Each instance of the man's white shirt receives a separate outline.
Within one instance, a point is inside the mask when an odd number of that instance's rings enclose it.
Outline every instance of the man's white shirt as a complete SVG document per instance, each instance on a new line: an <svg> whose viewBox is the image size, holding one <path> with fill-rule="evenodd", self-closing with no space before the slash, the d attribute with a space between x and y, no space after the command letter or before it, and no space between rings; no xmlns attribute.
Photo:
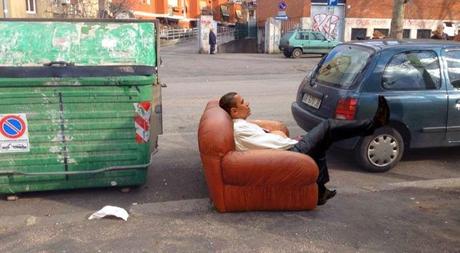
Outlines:
<svg viewBox="0 0 460 253"><path fill-rule="evenodd" d="M277 149L286 150L294 146L298 141L275 134L265 132L264 129L255 124L254 124L242 119L233 119L234 133L234 137L236 148L236 150L241 151L256 149Z"/></svg>

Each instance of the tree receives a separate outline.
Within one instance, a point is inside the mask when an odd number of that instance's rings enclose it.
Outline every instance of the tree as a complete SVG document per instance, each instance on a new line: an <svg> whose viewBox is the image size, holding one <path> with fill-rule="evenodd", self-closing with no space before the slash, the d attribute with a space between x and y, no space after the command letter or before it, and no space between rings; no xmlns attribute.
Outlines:
<svg viewBox="0 0 460 253"><path fill-rule="evenodd" d="M398 39L402 39L403 37L403 29L404 13L405 5L410 1L408 0L393 0L393 11L391 25L391 30L390 37L393 38Z"/></svg>
<svg viewBox="0 0 460 253"><path fill-rule="evenodd" d="M109 10L113 17L116 17L118 14L123 13L130 13L130 12L136 3L136 0L112 0L112 1L109 5Z"/></svg>

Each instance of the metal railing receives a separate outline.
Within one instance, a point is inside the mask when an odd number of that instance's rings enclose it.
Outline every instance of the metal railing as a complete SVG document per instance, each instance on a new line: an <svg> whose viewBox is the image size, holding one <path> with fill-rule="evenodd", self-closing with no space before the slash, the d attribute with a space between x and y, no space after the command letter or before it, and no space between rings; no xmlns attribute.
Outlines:
<svg viewBox="0 0 460 253"><path fill-rule="evenodd" d="M223 27L218 27L217 32L217 44L223 44L230 41L235 40L235 28L233 27L227 27L221 26Z"/></svg>
<svg viewBox="0 0 460 253"><path fill-rule="evenodd" d="M193 38L197 36L198 30L197 28L189 28L191 29L183 28L172 28L167 29L161 29L160 32L160 39L170 40L177 39L184 39Z"/></svg>
<svg viewBox="0 0 460 253"><path fill-rule="evenodd" d="M198 34L198 28L189 28L191 29L183 28L165 29L160 29L160 39L165 40L175 40L179 39L181 40L188 39L197 38ZM221 26L223 27L218 27L216 35L217 39L217 44L223 44L230 41L235 40L235 35L236 29L233 27L227 27Z"/></svg>

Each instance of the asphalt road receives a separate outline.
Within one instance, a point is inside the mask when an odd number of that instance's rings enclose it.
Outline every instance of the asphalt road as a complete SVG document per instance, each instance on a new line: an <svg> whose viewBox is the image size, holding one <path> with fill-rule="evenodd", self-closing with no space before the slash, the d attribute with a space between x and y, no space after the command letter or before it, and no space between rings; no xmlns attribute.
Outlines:
<svg viewBox="0 0 460 253"><path fill-rule="evenodd" d="M163 65L160 69L161 81L168 85L163 91L164 134L160 138L160 149L149 171L147 184L124 194L115 188L77 190L22 194L17 202L0 201L0 252L179 252L183 251L268 252L460 252L460 187L459 148L409 151L397 167L386 173L373 174L361 171L348 154L334 149L328 155L331 178L330 186L338 189L338 195L326 205L309 212L262 212L227 214L217 214L207 203L207 191L199 157L196 134L199 118L207 101L218 98L227 91L237 91L251 103L252 118L275 119L285 121L294 136L304 133L295 123L290 112L290 105L294 98L298 84L319 59L314 56L297 59L286 59L280 55L250 54L197 55L192 43L162 48ZM125 207L132 214L128 222L111 219L88 222L87 216L105 205Z"/></svg>

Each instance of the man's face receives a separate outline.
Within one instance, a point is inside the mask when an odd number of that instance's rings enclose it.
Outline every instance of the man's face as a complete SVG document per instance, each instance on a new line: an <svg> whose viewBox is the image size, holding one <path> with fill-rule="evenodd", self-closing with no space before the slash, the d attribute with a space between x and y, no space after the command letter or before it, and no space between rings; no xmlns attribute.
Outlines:
<svg viewBox="0 0 460 253"><path fill-rule="evenodd" d="M251 112L250 111L249 103L244 100L239 94L238 94L234 96L235 107L233 107L230 109L231 113L231 117L234 119L245 119L249 116Z"/></svg>

